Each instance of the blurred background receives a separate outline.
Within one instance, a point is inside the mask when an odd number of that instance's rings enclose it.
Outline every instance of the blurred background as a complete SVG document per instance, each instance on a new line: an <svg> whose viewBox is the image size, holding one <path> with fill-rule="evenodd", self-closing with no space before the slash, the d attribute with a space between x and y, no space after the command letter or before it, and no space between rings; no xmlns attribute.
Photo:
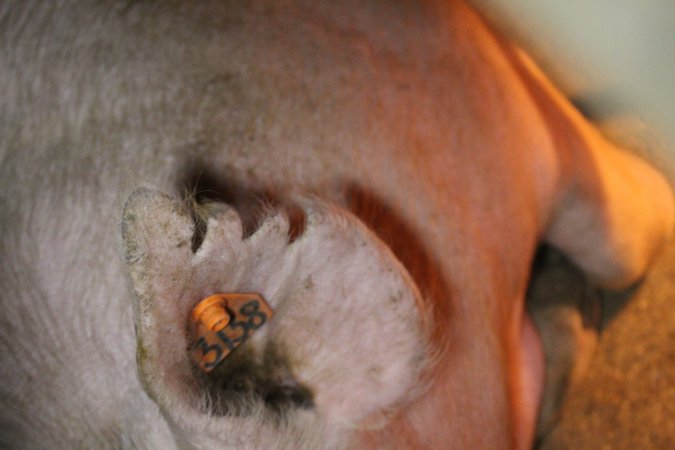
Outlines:
<svg viewBox="0 0 675 450"><path fill-rule="evenodd" d="M675 0L573 0L563 1L541 0L471 0L496 29L508 35L529 53L587 117L597 124L606 135L648 159L669 177L671 184L675 184ZM675 243L671 242L663 251L644 280L632 289L622 292L601 292L603 321L598 347L585 378L569 390L553 427L537 445L542 449L675 449ZM572 285L555 290L558 296L578 296L584 289ZM575 271L567 266L545 269L557 271ZM577 278L577 284L587 282Z"/></svg>
<svg viewBox="0 0 675 450"><path fill-rule="evenodd" d="M495 27L506 33L523 47L586 114L598 123L608 134L641 152L647 152L648 158L667 172L671 181L675 180L675 0L570 0L564 1L542 0L470 0L489 20Z"/></svg>

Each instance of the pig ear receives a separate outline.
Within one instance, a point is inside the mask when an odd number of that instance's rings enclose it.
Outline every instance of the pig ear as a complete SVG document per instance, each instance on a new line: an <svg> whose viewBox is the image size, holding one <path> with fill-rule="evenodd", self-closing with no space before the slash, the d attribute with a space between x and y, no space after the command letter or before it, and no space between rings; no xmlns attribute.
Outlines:
<svg viewBox="0 0 675 450"><path fill-rule="evenodd" d="M426 354L425 320L420 316L420 296L411 278L389 250L356 218L342 209L313 200L296 200L305 215L304 231L289 243L289 220L280 212L272 212L251 236L243 237L241 220L235 210L222 204L200 208L195 227L194 214L172 198L150 189L139 189L129 199L124 209L123 226L126 260L136 297L134 313L137 336L137 360L141 379L149 395L155 400L180 440L199 447L231 442L236 446L269 447L308 445L326 446L327 434L341 440L366 417L394 407L414 393ZM261 294L274 311L274 316L207 376L190 359L193 340L188 320L194 305L213 293L253 292Z"/></svg>

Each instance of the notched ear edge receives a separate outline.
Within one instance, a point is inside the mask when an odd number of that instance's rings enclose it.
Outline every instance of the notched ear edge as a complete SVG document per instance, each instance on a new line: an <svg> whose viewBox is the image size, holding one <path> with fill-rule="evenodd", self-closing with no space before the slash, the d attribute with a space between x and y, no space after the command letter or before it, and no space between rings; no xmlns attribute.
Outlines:
<svg viewBox="0 0 675 450"><path fill-rule="evenodd" d="M283 263L286 256L310 249L317 245L325 247L325 251L341 246L340 239L350 239L355 246L365 239L378 256L368 264L386 264L373 274L393 263L389 270L402 273L401 284L412 286L411 298L419 300L419 293L407 274L385 245L375 238L360 221L345 211L312 201L309 209L303 208L305 224L302 234L289 244L288 221L279 213L270 215L251 236L243 237L236 212L226 207L224 217L219 210L205 219L207 225L202 244L194 255L190 245L184 245L179 249L170 245L157 245L151 240L170 241L171 236L166 236L166 224L180 228L172 231L190 244L194 225L189 213L180 202L156 191L142 189L132 194L125 209L123 227L129 267L137 296L135 315L137 325L139 370L147 391L168 417L181 418L193 417L188 422L205 420L220 423L217 434L231 426L205 413L209 410L201 407L209 402L208 396L199 397L199 386L187 356L188 339L174 330L185 330L185 322L191 306L200 300L200 289L192 289L188 283L203 282L216 267L216 277L238 279L238 275L210 261L223 251L218 245L228 240L241 247L242 260L233 262L233 266L253 264L258 260L245 255L273 250ZM161 354L168 338L171 342L170 348L182 348L177 357ZM318 270L331 279L333 270L312 264L309 273ZM333 302L340 297L332 295L324 298L329 302ZM302 277L291 274L293 281L298 282ZM219 229L223 230L225 239L219 239ZM170 252L178 252L182 257L171 256ZM236 290L237 282L227 283ZM161 257L163 253L170 256L167 261ZM371 300L369 294L358 297ZM162 220L152 217L155 212ZM347 261L339 264L350 267ZM338 271L338 278L346 273ZM180 280L172 280L172 273ZM165 280L169 283L161 283L156 280ZM239 224L233 228L232 222Z"/></svg>

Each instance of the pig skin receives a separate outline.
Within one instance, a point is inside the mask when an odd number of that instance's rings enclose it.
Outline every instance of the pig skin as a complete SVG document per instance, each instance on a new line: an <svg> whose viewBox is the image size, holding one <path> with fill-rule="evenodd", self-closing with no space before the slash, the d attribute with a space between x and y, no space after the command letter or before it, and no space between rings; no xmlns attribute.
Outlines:
<svg viewBox="0 0 675 450"><path fill-rule="evenodd" d="M201 188L200 179L216 179L221 199L245 209L249 192L273 193L278 198L313 195L352 214L375 231L407 270L424 302L420 315L430 317L428 345L435 356L421 380L426 386L394 411L355 427L348 437L325 427L320 419L283 445L339 447L438 448L529 448L536 419L536 393L542 380L531 380L523 334L523 300L537 243L543 239L557 246L599 283L619 287L637 281L673 229L673 197L665 180L643 162L608 143L564 100L522 52L495 34L463 2L366 2L114 2L5 2L0 5L0 255L1 326L0 331L0 446L18 448L174 448L188 446L173 430L175 423L148 393L139 378L133 308L137 305L120 232L124 204L135 189L148 185L177 199ZM388 330L373 330L386 340Z"/></svg>

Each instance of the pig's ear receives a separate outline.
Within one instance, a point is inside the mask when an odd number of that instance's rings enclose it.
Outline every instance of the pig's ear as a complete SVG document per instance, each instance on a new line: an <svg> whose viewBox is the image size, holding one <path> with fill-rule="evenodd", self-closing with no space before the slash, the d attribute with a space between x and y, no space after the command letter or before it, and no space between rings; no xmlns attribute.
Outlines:
<svg viewBox="0 0 675 450"><path fill-rule="evenodd" d="M137 336L137 358L140 377L149 395L156 401L180 441L199 447L227 443L237 447L326 446L326 439L342 440L365 418L397 406L415 392L423 362L428 359L424 321L420 314L420 296L413 282L391 252L358 219L341 209L313 200L296 200L305 216L303 232L289 243L289 221L284 214L272 211L253 234L244 238L240 218L235 210L222 204L200 207L197 214L166 195L147 189L138 189L129 199L124 210L123 229L127 264L136 297L134 312ZM274 316L208 375L201 372L191 360L192 337L188 320L192 309L203 297L223 292L253 292L261 294L274 311Z"/></svg>

